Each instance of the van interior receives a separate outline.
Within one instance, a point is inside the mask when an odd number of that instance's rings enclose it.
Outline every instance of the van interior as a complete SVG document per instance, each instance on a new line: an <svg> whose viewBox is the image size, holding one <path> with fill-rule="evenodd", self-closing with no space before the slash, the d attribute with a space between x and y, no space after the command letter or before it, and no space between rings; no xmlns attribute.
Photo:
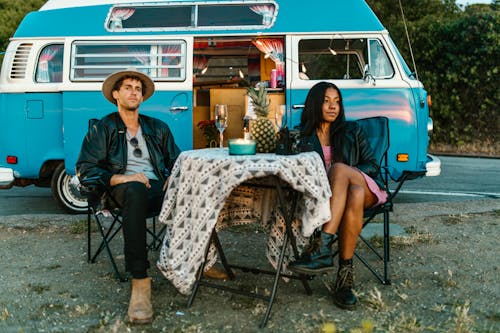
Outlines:
<svg viewBox="0 0 500 333"><path fill-rule="evenodd" d="M250 106L245 87L259 83L265 85L268 89L268 96L270 100L270 111L269 118L273 120L279 105L285 104L285 97L283 85L284 79L284 70L282 60L277 54L283 55L284 37L267 37L258 39L249 37L204 37L194 39L193 80L193 148L203 148L211 145L207 141L199 124L203 127L204 121L214 119L213 111L216 104L227 104L229 114L228 125L224 133L224 141L230 138L242 137L244 118L247 114ZM280 76L276 78L276 82L271 82L272 73L280 67L281 61L281 71Z"/></svg>

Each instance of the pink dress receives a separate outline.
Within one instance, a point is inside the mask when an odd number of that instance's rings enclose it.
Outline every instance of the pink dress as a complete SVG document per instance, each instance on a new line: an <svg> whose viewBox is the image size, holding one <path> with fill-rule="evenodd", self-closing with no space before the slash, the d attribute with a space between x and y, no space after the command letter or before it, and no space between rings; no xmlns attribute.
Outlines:
<svg viewBox="0 0 500 333"><path fill-rule="evenodd" d="M379 187L377 183L369 176L360 170L356 168L363 176L368 187L372 193L376 196L378 200L373 206L373 207L377 206L386 202L387 198L387 193ZM332 164L332 156L330 146L322 146L323 153L325 161L325 167L328 171Z"/></svg>

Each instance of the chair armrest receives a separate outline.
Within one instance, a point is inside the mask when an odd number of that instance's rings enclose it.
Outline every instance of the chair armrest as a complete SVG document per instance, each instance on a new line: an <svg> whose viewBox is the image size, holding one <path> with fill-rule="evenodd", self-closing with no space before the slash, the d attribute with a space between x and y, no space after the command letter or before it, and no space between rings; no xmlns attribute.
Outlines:
<svg viewBox="0 0 500 333"><path fill-rule="evenodd" d="M99 176L95 176L93 177L89 177L85 178L80 181L80 188L79 188L81 195L82 195L88 198L93 197L99 197L106 191L106 187L104 185L102 181Z"/></svg>

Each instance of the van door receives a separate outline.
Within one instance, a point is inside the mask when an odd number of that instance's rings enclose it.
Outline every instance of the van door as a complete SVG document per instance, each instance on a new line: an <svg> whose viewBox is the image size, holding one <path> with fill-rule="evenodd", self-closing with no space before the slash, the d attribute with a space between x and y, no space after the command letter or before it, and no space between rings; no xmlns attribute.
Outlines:
<svg viewBox="0 0 500 333"><path fill-rule="evenodd" d="M76 161L81 147L82 141L87 131L89 118L101 118L109 113L117 111L115 106L105 99L101 92L102 83L109 74L129 67L133 67L149 75L155 83L155 94L140 106L139 112L162 120L168 124L173 133L177 144L181 150L192 149L192 96L193 82L192 77L193 37L178 37L149 40L92 40L73 40L69 48L68 57L71 58L68 88L63 94L63 109L64 143L66 172L74 174Z"/></svg>
<svg viewBox="0 0 500 333"><path fill-rule="evenodd" d="M382 34L343 33L345 34L324 35L292 36L290 48L290 63L286 65L290 70L290 99L291 113L290 126L298 125L308 91L312 86L321 81L328 81L337 85L341 91L347 120L351 120L377 116L389 117L391 136L389 155L391 176L398 178L403 171L421 172L423 164L418 161L419 149L426 149L425 145L419 145L419 136L416 103L408 83L402 78L397 61L392 55ZM403 154L407 159L399 159Z"/></svg>

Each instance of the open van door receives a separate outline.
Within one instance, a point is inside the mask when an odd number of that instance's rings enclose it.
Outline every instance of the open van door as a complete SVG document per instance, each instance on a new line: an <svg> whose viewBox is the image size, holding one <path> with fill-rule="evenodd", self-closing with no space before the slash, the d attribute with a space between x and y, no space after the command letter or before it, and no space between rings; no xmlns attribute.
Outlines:
<svg viewBox="0 0 500 333"><path fill-rule="evenodd" d="M184 150L192 148L192 91L193 87L192 72L192 52L193 37L172 37L168 38L137 40L120 39L116 40L73 40L67 43L67 68L69 68L67 89L63 93L63 135L64 139L65 173L55 188L57 195L64 204L74 210L78 210L80 203L70 197L73 192L66 187L72 186L69 180L75 173L75 166L84 137L87 132L89 119L95 118L99 119L108 114L117 111L116 107L105 99L101 91L102 83L108 75L119 70L133 67L149 75L155 83L155 94L140 106L139 113L160 119L168 124L180 149Z"/></svg>

